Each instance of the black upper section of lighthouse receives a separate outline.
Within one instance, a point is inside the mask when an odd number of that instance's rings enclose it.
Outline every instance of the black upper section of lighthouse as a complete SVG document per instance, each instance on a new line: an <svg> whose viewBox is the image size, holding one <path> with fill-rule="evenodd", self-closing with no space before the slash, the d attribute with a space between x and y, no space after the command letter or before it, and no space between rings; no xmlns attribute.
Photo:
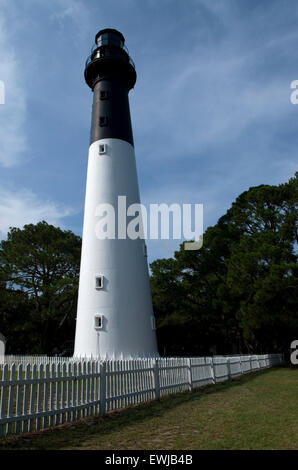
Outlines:
<svg viewBox="0 0 298 470"><path fill-rule="evenodd" d="M94 91L93 102L90 145L95 141L106 138L117 138L128 142L133 145L133 138L128 97L129 90L134 87L136 80L136 73L134 64L130 57L124 44L125 40L122 34L114 29L103 29L96 34L95 39L95 44L92 49L91 54L86 61L85 72L85 79L87 84Z"/></svg>

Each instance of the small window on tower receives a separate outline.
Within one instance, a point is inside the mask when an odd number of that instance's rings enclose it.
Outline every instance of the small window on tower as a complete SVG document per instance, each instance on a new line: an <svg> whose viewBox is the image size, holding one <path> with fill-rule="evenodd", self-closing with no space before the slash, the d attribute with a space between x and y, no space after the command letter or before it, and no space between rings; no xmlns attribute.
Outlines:
<svg viewBox="0 0 298 470"><path fill-rule="evenodd" d="M100 116L99 121L100 128L101 127L107 127L108 125L108 117L106 116Z"/></svg>
<svg viewBox="0 0 298 470"><path fill-rule="evenodd" d="M107 152L107 145L105 144L100 144L99 147L99 154L106 154Z"/></svg>
<svg viewBox="0 0 298 470"><path fill-rule="evenodd" d="M109 94L108 91L102 90L100 92L100 99L103 100L107 100L109 98Z"/></svg>
<svg viewBox="0 0 298 470"><path fill-rule="evenodd" d="M155 317L153 316L151 316L151 322L152 330L156 330L156 326Z"/></svg>
<svg viewBox="0 0 298 470"><path fill-rule="evenodd" d="M97 314L95 314L94 319L94 327L97 331L98 330L103 328L103 315Z"/></svg>
<svg viewBox="0 0 298 470"><path fill-rule="evenodd" d="M97 275L95 278L95 288L98 289L102 289L103 287L104 280L104 276L100 275Z"/></svg>

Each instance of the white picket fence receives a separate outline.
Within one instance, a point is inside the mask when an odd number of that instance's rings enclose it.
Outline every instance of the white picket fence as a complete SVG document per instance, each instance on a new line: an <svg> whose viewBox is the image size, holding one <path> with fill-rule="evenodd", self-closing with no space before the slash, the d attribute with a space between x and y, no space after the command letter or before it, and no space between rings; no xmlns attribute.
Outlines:
<svg viewBox="0 0 298 470"><path fill-rule="evenodd" d="M273 355L253 355L249 356L176 358L140 359L117 361L90 361L61 358L37 357L15 356L13 364L10 358L5 359L0 368L0 436L34 431L77 420L89 416L99 414L104 415L106 412L157 399L165 395L194 389L204 385L225 381L249 372L283 364L283 355L275 354Z"/></svg>
<svg viewBox="0 0 298 470"><path fill-rule="evenodd" d="M20 364L25 365L29 364L32 365L37 364L35 365L46 364L62 364L65 362L69 362L74 360L73 357L67 357L39 355L6 355L4 356L0 356L0 370L4 363L12 365L13 364L18 365ZM84 359L82 357L81 361Z"/></svg>

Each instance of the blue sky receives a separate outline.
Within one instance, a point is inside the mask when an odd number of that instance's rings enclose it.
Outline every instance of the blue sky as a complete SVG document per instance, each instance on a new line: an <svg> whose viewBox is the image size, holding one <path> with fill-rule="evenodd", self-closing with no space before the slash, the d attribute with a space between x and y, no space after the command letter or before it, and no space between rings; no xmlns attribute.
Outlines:
<svg viewBox="0 0 298 470"><path fill-rule="evenodd" d="M4 238L10 226L19 226L44 220L80 234L82 229L92 96L83 78L84 63L90 51L96 33L100 28L113 27L123 32L139 78L130 98L141 198L143 203L204 203L204 228L214 224L240 193L252 186L285 182L293 175L297 166L298 132L298 107L290 103L290 82L297 80L298 4L296 0L52 0L0 0L0 78L6 85L6 103L0 106L0 236ZM149 260L171 256L180 243L176 240L148 241Z"/></svg>

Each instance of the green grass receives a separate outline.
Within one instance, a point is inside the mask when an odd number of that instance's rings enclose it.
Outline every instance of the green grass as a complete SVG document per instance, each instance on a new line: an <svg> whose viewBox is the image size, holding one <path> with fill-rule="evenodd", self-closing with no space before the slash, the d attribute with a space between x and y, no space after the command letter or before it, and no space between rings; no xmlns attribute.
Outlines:
<svg viewBox="0 0 298 470"><path fill-rule="evenodd" d="M97 450L102 449L111 450L138 449L161 450L228 449L298 449L298 422L297 418L298 400L298 370L293 368L277 368L255 373L227 383L204 387L196 392L173 395L156 402L129 408L118 412L113 412L104 417L94 417L41 432L6 438L0 441L0 450L9 449L80 449Z"/></svg>

